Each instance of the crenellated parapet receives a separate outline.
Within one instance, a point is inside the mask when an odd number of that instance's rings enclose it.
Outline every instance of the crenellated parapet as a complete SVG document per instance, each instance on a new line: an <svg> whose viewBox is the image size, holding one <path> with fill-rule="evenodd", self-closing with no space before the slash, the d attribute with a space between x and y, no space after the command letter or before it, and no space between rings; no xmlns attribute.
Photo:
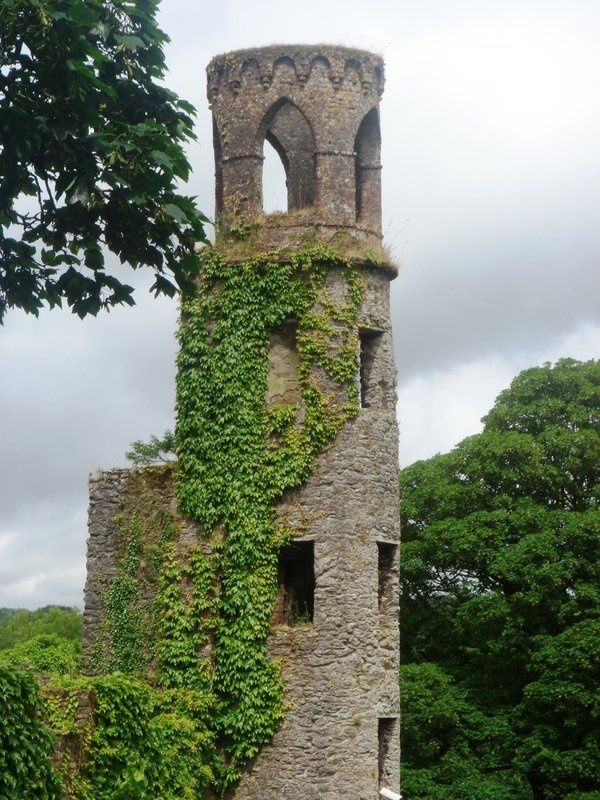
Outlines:
<svg viewBox="0 0 600 800"><path fill-rule="evenodd" d="M288 72L288 77L294 76L300 87L306 85L314 71L324 70L336 91L343 85L353 90L358 90L370 95L374 90L380 97L384 87L383 61L381 57L367 51L335 46L311 46L293 45L249 49L216 56L207 67L209 100L222 91L229 91L234 94L239 93L244 83L253 81L267 91L277 77L277 73L282 69Z"/></svg>
<svg viewBox="0 0 600 800"><path fill-rule="evenodd" d="M264 219L265 225L272 227L274 244L306 230L314 231L320 238L329 239L339 231L345 231L362 240L377 242L381 239L381 208L379 103L384 83L383 60L370 52L343 47L290 45L250 49L217 56L208 67L208 94L213 114L216 169L216 214L220 221L257 219L262 213L262 178L264 141L268 140L280 155L286 171L288 194L288 218Z"/></svg>

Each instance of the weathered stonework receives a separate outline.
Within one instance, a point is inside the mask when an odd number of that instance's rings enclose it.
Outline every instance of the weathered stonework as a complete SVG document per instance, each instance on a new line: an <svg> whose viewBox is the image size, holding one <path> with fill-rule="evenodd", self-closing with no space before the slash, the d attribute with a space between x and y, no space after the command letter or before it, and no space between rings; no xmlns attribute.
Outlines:
<svg viewBox="0 0 600 800"><path fill-rule="evenodd" d="M361 345L360 412L321 456L307 484L283 497L277 515L287 522L312 558L302 568L314 572L314 585L306 587L305 612L292 621L282 582L269 640L270 654L281 662L288 708L282 727L248 767L234 794L236 800L277 800L291 794L298 800L375 800L382 785L398 792L399 773L398 622L398 558L399 528L394 364L388 286L394 270L365 257L359 260L365 288L357 321ZM364 246L381 241L381 213L378 105L383 86L383 61L373 54L339 47L290 46L249 50L217 56L208 67L208 83L215 133L217 210L222 231L248 221L260 226L266 244L296 246L308 232L329 242L341 233ZM130 473L123 469L93 475L90 484L90 518L85 613L85 651L88 658L103 635L103 597L116 573L119 543L117 519L124 506ZM292 324L272 334L269 357L268 406L299 400L294 328ZM287 170L289 213L261 217L262 151L265 136L276 147ZM330 268L326 290L330 299L342 299L347 289L341 270ZM183 554L198 541L196 527L180 520ZM151 602L151 587L146 588L145 602ZM227 236L220 246L227 252Z"/></svg>
<svg viewBox="0 0 600 800"><path fill-rule="evenodd" d="M235 52L216 57L208 67L208 94L213 114L216 166L216 206L221 222L254 218L262 212L262 181L263 144L265 136L282 156L288 179L288 210L304 212L284 220L278 215L264 222L272 229L273 243L281 244L310 231L327 240L337 232L350 230L365 241L379 241L381 234L381 208L378 104L383 88L383 63L380 57L364 51L328 46L275 46Z"/></svg>

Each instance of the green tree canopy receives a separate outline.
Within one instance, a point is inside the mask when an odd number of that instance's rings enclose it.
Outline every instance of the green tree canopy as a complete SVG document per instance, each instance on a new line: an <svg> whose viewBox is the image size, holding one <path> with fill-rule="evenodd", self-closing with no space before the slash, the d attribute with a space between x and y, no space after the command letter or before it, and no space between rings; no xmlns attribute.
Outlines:
<svg viewBox="0 0 600 800"><path fill-rule="evenodd" d="M136 466L141 466L153 464L160 462L166 462L174 460L176 455L175 450L175 438L174 434L171 430L167 430L160 438L152 434L148 442L137 440L131 443L130 449L126 454L126 458Z"/></svg>
<svg viewBox="0 0 600 800"><path fill-rule="evenodd" d="M18 307L36 315L44 303L51 307L65 302L81 317L120 303L133 304L132 289L107 270L104 253L108 250L133 267L149 266L155 273L154 291L172 295L178 287L189 287L198 264L193 252L196 242L205 240L204 219L191 198L178 193L177 180L187 180L190 168L181 145L194 137L192 123L193 107L160 83L166 72L163 47L168 38L156 24L157 0L5 0L0 5L0 323L7 308Z"/></svg>
<svg viewBox="0 0 600 800"><path fill-rule="evenodd" d="M81 637L83 622L82 614L79 610L58 606L47 606L34 611L16 609L0 617L0 650L13 647L18 644L25 642L39 635L50 635L54 634L78 645Z"/></svg>
<svg viewBox="0 0 600 800"><path fill-rule="evenodd" d="M533 800L598 800L600 796L600 707L598 703L600 586L600 361L579 362L566 358L556 364L527 370L517 377L484 419L484 431L461 442L452 452L413 464L401 474L403 535L402 617L404 663L418 665L435 664L468 703L491 720L510 726L505 740L512 743L502 765L480 761L482 780L503 769L506 783L525 780ZM424 768L405 719L404 775L409 787L413 770ZM415 790L406 794L407 800L431 796Z"/></svg>

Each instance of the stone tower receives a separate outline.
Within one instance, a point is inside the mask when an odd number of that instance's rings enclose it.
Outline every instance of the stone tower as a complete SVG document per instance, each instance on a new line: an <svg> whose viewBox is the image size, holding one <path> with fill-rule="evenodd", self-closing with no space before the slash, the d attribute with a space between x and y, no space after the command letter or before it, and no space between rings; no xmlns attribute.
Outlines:
<svg viewBox="0 0 600 800"><path fill-rule="evenodd" d="M229 53L215 58L208 67L208 94L213 114L216 173L216 207L219 226L223 232L245 223L258 225L265 247L301 247L305 241L323 240L358 262L365 284L358 325L360 348L360 412L321 456L307 484L284 497L280 512L307 521L295 542L281 553L279 599L269 642L270 654L281 661L288 709L280 730L249 767L235 793L236 800L278 800L288 795L300 800L374 800L382 786L398 791L399 772L398 627L398 553L397 426L395 414L395 380L388 286L395 273L381 251L381 186L379 101L383 88L382 58L365 51L327 46L276 46ZM268 403L289 402L295 391L293 338L283 334L271 340ZM265 138L277 149L286 170L288 213L262 216L263 147ZM335 296L337 276L333 268L328 281Z"/></svg>
<svg viewBox="0 0 600 800"><path fill-rule="evenodd" d="M208 91L214 119L218 244L205 255L225 259L226 268L215 285L214 307L229 309L219 322L248 334L239 318L249 307L223 306L227 273L244 292L248 287L236 279L258 261L267 276L288 275L276 288L289 299L294 259L314 259L293 285L305 288L318 273L319 293L310 295L312 306L288 305L258 340L235 339L235 347L208 321L200 348L196 339L187 351L184 336L197 328L188 320L183 324L177 395L193 405L192 414L178 406L179 463L96 473L90 480L89 535L83 647L86 666L91 673L129 672L158 687L192 687L221 691L217 669L232 629L244 631L235 644L256 643L266 661L235 660L236 674L219 696L239 718L269 704L253 690L272 666L277 675L277 712L285 717L272 738L253 723L263 745L232 791L235 800L376 800L381 786L397 791L399 778L398 659L398 558L399 526L395 376L388 290L395 273L381 246L379 99L383 88L383 61L371 53L338 47L277 46L231 53L215 58L208 67ZM286 535L257 552L255 538L267 529L254 524L232 534L231 519L220 510L207 522L202 513L218 496L233 496L244 520L251 516L256 476L262 481L266 451L278 453L283 466L272 485L281 489L264 520ZM262 214L262 169L265 138L280 154L287 176L288 212L269 215ZM311 451L305 430L328 415L315 414L314 396L338 417L333 435ZM327 326L311 332L326 339L324 361L305 361L307 321L327 317ZM296 481L281 476L294 460L311 452L310 468ZM251 420L230 452L224 420ZM227 483L211 494L201 494L227 457ZM294 449L282 446L281 429L262 427L265 419L285 419ZM267 574L269 604L246 601ZM191 508L182 503L181 476L201 499ZM227 557L227 545L250 542L251 557ZM221 752L228 744L217 712L212 715ZM251 353L242 376L233 366L237 351ZM215 634L210 608L229 624ZM242 391L250 392L252 410L235 404ZM198 402L205 402L204 428L196 428ZM227 606L228 591L246 605ZM188 445L199 471L190 475ZM327 366L345 364L342 378ZM237 570L234 580L225 580L229 566Z"/></svg>

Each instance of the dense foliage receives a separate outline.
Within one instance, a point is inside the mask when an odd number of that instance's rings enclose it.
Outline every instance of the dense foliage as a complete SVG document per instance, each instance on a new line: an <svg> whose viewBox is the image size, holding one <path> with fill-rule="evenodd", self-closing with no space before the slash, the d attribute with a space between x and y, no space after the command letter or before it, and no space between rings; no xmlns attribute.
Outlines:
<svg viewBox="0 0 600 800"><path fill-rule="evenodd" d="M122 302L132 304L132 289L105 268L106 249L135 268L148 265L155 273L154 291L173 294L178 286L188 287L197 267L193 246L204 238L203 221L192 199L178 193L176 183L188 178L189 168L182 144L193 138L192 107L161 84L166 70L162 47L168 39L155 22L159 0L4 0L0 5L0 323L7 308L18 307L36 315L44 303L51 307L65 302L81 317Z"/></svg>
<svg viewBox="0 0 600 800"><path fill-rule="evenodd" d="M55 634L39 634L10 648L0 651L0 664L11 665L21 665L30 667L37 672L55 675L68 675L76 673L80 666L79 643Z"/></svg>
<svg viewBox="0 0 600 800"><path fill-rule="evenodd" d="M52 683L45 688L45 712L49 727L65 744L59 758L59 771L61 775L65 800L144 800L152 796L164 800L196 800L202 796L212 777L211 761L214 757L214 740L206 725L212 711L209 698L195 691L165 691L153 688L144 682L120 675L106 677L66 679Z"/></svg>
<svg viewBox="0 0 600 800"><path fill-rule="evenodd" d="M5 613L0 616L0 650L12 647L18 643L25 642L39 635L48 635L55 634L78 645L81 636L83 621L81 612L75 609L58 606L49 606L32 611L21 609L2 609Z"/></svg>
<svg viewBox="0 0 600 800"><path fill-rule="evenodd" d="M42 710L37 684L33 676L24 671L0 665L0 799L5 800L60 800L60 783L51 765L52 747L52 738L43 723Z"/></svg>
<svg viewBox="0 0 600 800"><path fill-rule="evenodd" d="M600 795L600 635L600 362L564 360L520 373L484 419L484 432L461 442L452 452L413 465L402 472L403 563L402 608L404 711L403 783L406 799L441 797L529 800L597 800Z"/></svg>
<svg viewBox="0 0 600 800"><path fill-rule="evenodd" d="M203 796L212 778L215 744L207 723L213 711L210 698L194 690L166 691L154 688L144 682L120 675L91 678L58 678L39 689L33 675L15 668L8 669L0 664L0 795L3 800L141 800L157 796L164 800L196 800ZM53 736L59 741L53 769Z"/></svg>

